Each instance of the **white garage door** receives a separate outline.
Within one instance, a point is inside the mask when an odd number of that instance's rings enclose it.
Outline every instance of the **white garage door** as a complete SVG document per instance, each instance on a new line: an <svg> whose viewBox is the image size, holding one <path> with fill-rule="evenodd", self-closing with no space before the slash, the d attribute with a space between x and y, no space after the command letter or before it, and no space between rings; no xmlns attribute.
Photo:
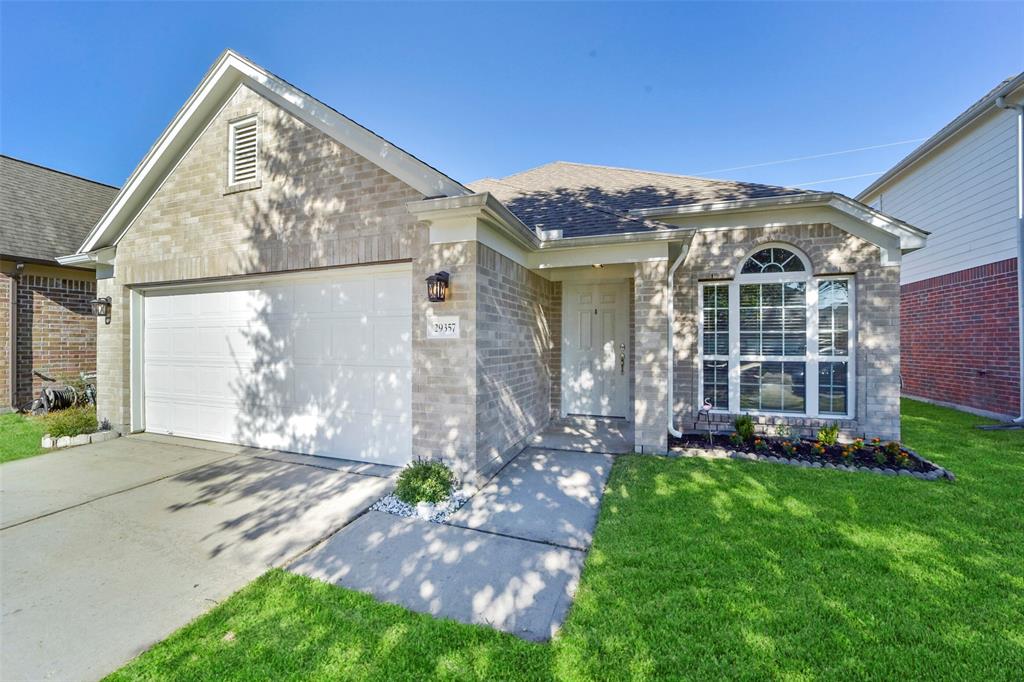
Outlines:
<svg viewBox="0 0 1024 682"><path fill-rule="evenodd" d="M181 293L146 292L143 359L146 431L325 456L400 465L411 460L411 297L409 268L352 268L312 279L275 280Z"/></svg>

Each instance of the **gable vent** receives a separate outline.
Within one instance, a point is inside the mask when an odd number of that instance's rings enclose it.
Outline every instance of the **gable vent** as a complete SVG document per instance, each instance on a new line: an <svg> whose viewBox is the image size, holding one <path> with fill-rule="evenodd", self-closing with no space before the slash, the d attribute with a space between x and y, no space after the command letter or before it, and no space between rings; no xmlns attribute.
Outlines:
<svg viewBox="0 0 1024 682"><path fill-rule="evenodd" d="M235 184L257 180L257 155L258 119L254 116L230 124L229 184Z"/></svg>

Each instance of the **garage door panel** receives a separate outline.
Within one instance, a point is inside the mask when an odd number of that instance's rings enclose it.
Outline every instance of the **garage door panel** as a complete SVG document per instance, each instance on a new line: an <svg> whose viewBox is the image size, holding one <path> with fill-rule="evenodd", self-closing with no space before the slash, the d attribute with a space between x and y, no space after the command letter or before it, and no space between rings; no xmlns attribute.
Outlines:
<svg viewBox="0 0 1024 682"><path fill-rule="evenodd" d="M373 280L373 290L374 311L378 313L403 313L409 311L411 304L411 281L409 277L380 277Z"/></svg>
<svg viewBox="0 0 1024 682"><path fill-rule="evenodd" d="M407 463L411 454L411 327L411 287L408 273L360 274L350 270L335 281L278 283L269 286L147 297L145 310L144 365L147 428L154 431L269 448L395 464Z"/></svg>
<svg viewBox="0 0 1024 682"><path fill-rule="evenodd" d="M369 305L372 282L365 281L352 281L340 282L334 285L332 293L332 312L354 314L365 313L370 309Z"/></svg>
<svg viewBox="0 0 1024 682"><path fill-rule="evenodd" d="M374 371L373 384L373 407L382 413L392 415L404 415L408 413L410 408L411 384L411 370L404 368L379 368Z"/></svg>
<svg viewBox="0 0 1024 682"><path fill-rule="evenodd" d="M411 364L411 332L408 322L400 318L389 318L377 319L373 326L373 361L380 363L406 366Z"/></svg>

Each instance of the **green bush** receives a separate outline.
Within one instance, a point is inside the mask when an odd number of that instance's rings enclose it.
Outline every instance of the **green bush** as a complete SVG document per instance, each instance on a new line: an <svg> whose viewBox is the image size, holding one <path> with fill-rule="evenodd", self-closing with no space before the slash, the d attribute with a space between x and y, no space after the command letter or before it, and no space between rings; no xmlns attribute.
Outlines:
<svg viewBox="0 0 1024 682"><path fill-rule="evenodd" d="M98 429L98 425L95 408L90 406L80 406L50 413L40 418L48 434L54 438L65 436L74 436L84 433L93 433Z"/></svg>
<svg viewBox="0 0 1024 682"><path fill-rule="evenodd" d="M755 433L753 419L748 415L740 415L734 419L734 427L736 432L743 441L748 443L752 441Z"/></svg>
<svg viewBox="0 0 1024 682"><path fill-rule="evenodd" d="M822 428L818 431L818 439L821 444L828 446L833 446L838 442L839 430L839 424L834 422L830 425Z"/></svg>
<svg viewBox="0 0 1024 682"><path fill-rule="evenodd" d="M406 466L399 476L394 495L407 504L415 504L422 501L436 503L448 498L454 481L454 474L443 462L418 459Z"/></svg>

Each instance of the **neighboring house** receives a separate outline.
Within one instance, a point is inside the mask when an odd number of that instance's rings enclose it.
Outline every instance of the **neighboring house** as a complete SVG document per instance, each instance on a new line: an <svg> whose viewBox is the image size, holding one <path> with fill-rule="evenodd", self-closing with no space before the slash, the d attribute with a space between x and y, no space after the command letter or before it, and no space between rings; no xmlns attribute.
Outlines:
<svg viewBox="0 0 1024 682"><path fill-rule="evenodd" d="M1003 95L1003 105L1024 104L1024 73L1005 80L864 190L858 200L931 232L927 249L904 258L901 280L901 333L903 392L907 395L1001 417L1021 415L1021 339L1018 259L1020 232L1021 152L1019 111L1001 109L996 100Z"/></svg>
<svg viewBox="0 0 1024 682"><path fill-rule="evenodd" d="M847 432L899 438L899 273L902 254L924 246L926 233L841 195L558 162L506 178L465 186L231 51L222 55L137 168L77 253L61 262L97 266L99 295L112 298L112 321L98 326L100 414L123 428L392 464L430 456L444 457L467 479L494 471L554 418L581 413L631 420L638 451L665 452L670 428L691 428L704 396L716 402L715 420L750 411L764 424L785 420L804 432L837 420ZM428 300L428 276L450 274L445 301Z"/></svg>
<svg viewBox="0 0 1024 682"><path fill-rule="evenodd" d="M95 372L96 328L90 305L95 296L95 270L60 265L55 258L77 248L118 193L116 188L9 157L0 155L0 409L22 406L37 396L43 380L32 373L38 371L59 380L78 379L80 372Z"/></svg>

